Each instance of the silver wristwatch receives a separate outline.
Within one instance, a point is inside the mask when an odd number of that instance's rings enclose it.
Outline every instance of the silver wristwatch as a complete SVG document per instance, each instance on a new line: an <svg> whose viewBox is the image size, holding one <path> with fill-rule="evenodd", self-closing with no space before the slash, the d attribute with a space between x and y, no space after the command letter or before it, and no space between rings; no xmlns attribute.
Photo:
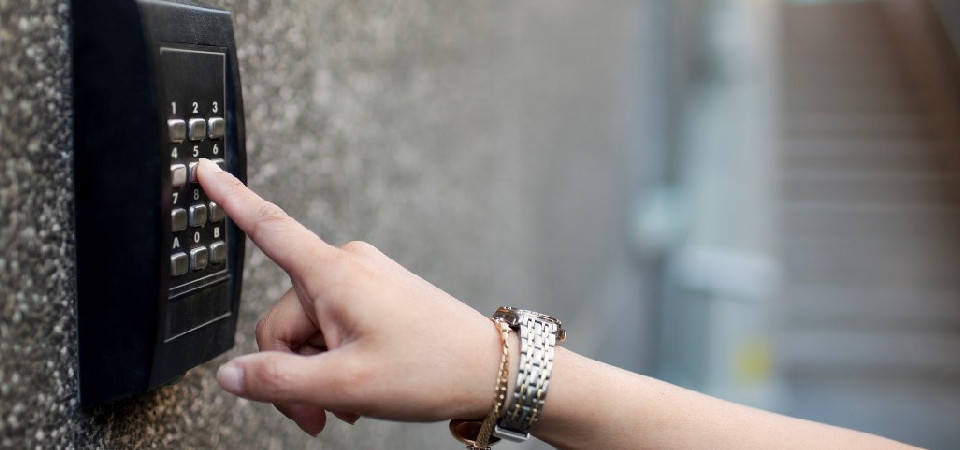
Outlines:
<svg viewBox="0 0 960 450"><path fill-rule="evenodd" d="M499 420L494 430L495 436L517 442L522 442L529 438L530 431L542 413L551 376L555 345L565 340L566 333L560 320L532 311L502 306L494 313L494 317L503 319L512 329L518 332L520 339L520 358L515 390L508 397L505 413Z"/></svg>

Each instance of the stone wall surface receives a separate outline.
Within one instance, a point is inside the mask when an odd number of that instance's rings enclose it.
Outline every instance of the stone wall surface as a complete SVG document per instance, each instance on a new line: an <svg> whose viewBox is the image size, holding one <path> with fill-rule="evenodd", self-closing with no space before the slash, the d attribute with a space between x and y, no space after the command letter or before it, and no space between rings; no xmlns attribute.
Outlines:
<svg viewBox="0 0 960 450"><path fill-rule="evenodd" d="M640 320L608 305L636 304L640 290L635 266L623 248L626 207L639 172L633 133L640 120L643 1L616 0L597 3L578 0L467 1L216 0L210 5L234 11L245 98L250 185L333 244L365 239L427 279L484 312L506 302L557 314L569 323L572 347L591 354L609 352L608 319L634 324ZM77 392L73 230L69 9L68 0L0 0L0 448L460 448L447 436L445 424L401 424L363 419L353 427L332 420L320 438L307 436L270 407L239 400L220 391L212 374L229 357L255 350L252 333L257 320L288 287L290 281L254 247L249 245L237 345L230 353L188 372L180 382L135 399L88 411L79 410Z"/></svg>

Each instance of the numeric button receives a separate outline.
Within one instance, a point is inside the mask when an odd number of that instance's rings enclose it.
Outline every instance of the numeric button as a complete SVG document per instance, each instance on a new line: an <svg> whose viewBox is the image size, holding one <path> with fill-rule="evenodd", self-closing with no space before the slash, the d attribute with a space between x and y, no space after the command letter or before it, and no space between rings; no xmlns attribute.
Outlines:
<svg viewBox="0 0 960 450"><path fill-rule="evenodd" d="M185 164L174 164L170 166L171 178L171 183L174 188L182 187L186 182L187 178L187 170Z"/></svg>
<svg viewBox="0 0 960 450"><path fill-rule="evenodd" d="M190 250L189 263L190 261L190 268L195 271L202 270L207 266L208 260L208 251L206 247L195 247Z"/></svg>
<svg viewBox="0 0 960 450"><path fill-rule="evenodd" d="M185 230L187 227L188 220L187 215L187 211L182 208L176 208L171 211L171 215L172 231L175 232Z"/></svg>
<svg viewBox="0 0 960 450"><path fill-rule="evenodd" d="M224 118L220 117L212 117L208 119L208 137L211 139L218 139L224 136L225 132L225 122Z"/></svg>
<svg viewBox="0 0 960 450"><path fill-rule="evenodd" d="M202 227L206 223L207 219L207 209L206 205L200 204L195 205L191 205L189 211L189 221L191 227Z"/></svg>
<svg viewBox="0 0 960 450"><path fill-rule="evenodd" d="M171 258L171 275L174 276L185 275L188 271L188 256L184 253L180 252L172 255Z"/></svg>
<svg viewBox="0 0 960 450"><path fill-rule="evenodd" d="M189 162L188 169L188 178L190 183L198 183L197 172L198 162Z"/></svg>
<svg viewBox="0 0 960 450"><path fill-rule="evenodd" d="M189 137L191 141L198 141L203 140L206 135L206 121L201 118L191 118L189 121Z"/></svg>
<svg viewBox="0 0 960 450"><path fill-rule="evenodd" d="M184 141L186 137L186 122L181 119L169 119L167 122L169 139L173 143L180 143Z"/></svg>
<svg viewBox="0 0 960 450"><path fill-rule="evenodd" d="M210 252L209 259L211 263L216 264L222 263L226 260L227 254L227 248L225 242L221 241L216 241L209 246Z"/></svg>
<svg viewBox="0 0 960 450"><path fill-rule="evenodd" d="M212 201L208 203L208 218L211 223L215 223L220 221L225 218L225 214L223 210L219 206L216 202Z"/></svg>

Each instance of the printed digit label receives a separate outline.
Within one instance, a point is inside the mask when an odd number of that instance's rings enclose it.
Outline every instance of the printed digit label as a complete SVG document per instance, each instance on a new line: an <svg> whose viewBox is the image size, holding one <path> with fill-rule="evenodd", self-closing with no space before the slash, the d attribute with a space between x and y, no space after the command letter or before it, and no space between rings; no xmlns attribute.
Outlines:
<svg viewBox="0 0 960 450"><path fill-rule="evenodd" d="M200 198L200 190L198 189L194 189L193 194L193 199L195 200L199 200Z"/></svg>
<svg viewBox="0 0 960 450"><path fill-rule="evenodd" d="M173 195L173 203L176 204L178 200L179 192L174 192Z"/></svg>
<svg viewBox="0 0 960 450"><path fill-rule="evenodd" d="M219 153L219 149L218 144L214 144L212 150L212 151L214 155L218 155Z"/></svg>
<svg viewBox="0 0 960 450"><path fill-rule="evenodd" d="M171 154L171 158L178 158L178 149L177 147L173 147Z"/></svg>
<svg viewBox="0 0 960 450"><path fill-rule="evenodd" d="M215 227L213 231L214 237L215 238L219 238L220 236L220 227Z"/></svg>
<svg viewBox="0 0 960 450"><path fill-rule="evenodd" d="M177 114L177 107L176 102L171 102L172 110L172 114L175 115Z"/></svg>
<svg viewBox="0 0 960 450"><path fill-rule="evenodd" d="M200 241L200 232L198 231L194 233L194 237L193 239L195 243L199 243Z"/></svg>
<svg viewBox="0 0 960 450"><path fill-rule="evenodd" d="M219 102L215 101L212 104L212 111L213 113L217 113L218 111L218 103Z"/></svg>
<svg viewBox="0 0 960 450"><path fill-rule="evenodd" d="M193 157L198 157L199 155L199 145L195 145L193 148Z"/></svg>
<svg viewBox="0 0 960 450"><path fill-rule="evenodd" d="M197 102L192 102L193 110L193 114L199 114L199 103Z"/></svg>

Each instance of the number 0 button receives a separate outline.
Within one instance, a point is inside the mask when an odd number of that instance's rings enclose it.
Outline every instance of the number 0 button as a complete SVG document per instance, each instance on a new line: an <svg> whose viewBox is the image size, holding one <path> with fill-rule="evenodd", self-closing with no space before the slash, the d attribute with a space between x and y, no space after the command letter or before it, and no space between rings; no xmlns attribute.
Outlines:
<svg viewBox="0 0 960 450"><path fill-rule="evenodd" d="M206 247L198 247L190 249L190 268L195 271L204 269L207 265L208 261L208 251Z"/></svg>

